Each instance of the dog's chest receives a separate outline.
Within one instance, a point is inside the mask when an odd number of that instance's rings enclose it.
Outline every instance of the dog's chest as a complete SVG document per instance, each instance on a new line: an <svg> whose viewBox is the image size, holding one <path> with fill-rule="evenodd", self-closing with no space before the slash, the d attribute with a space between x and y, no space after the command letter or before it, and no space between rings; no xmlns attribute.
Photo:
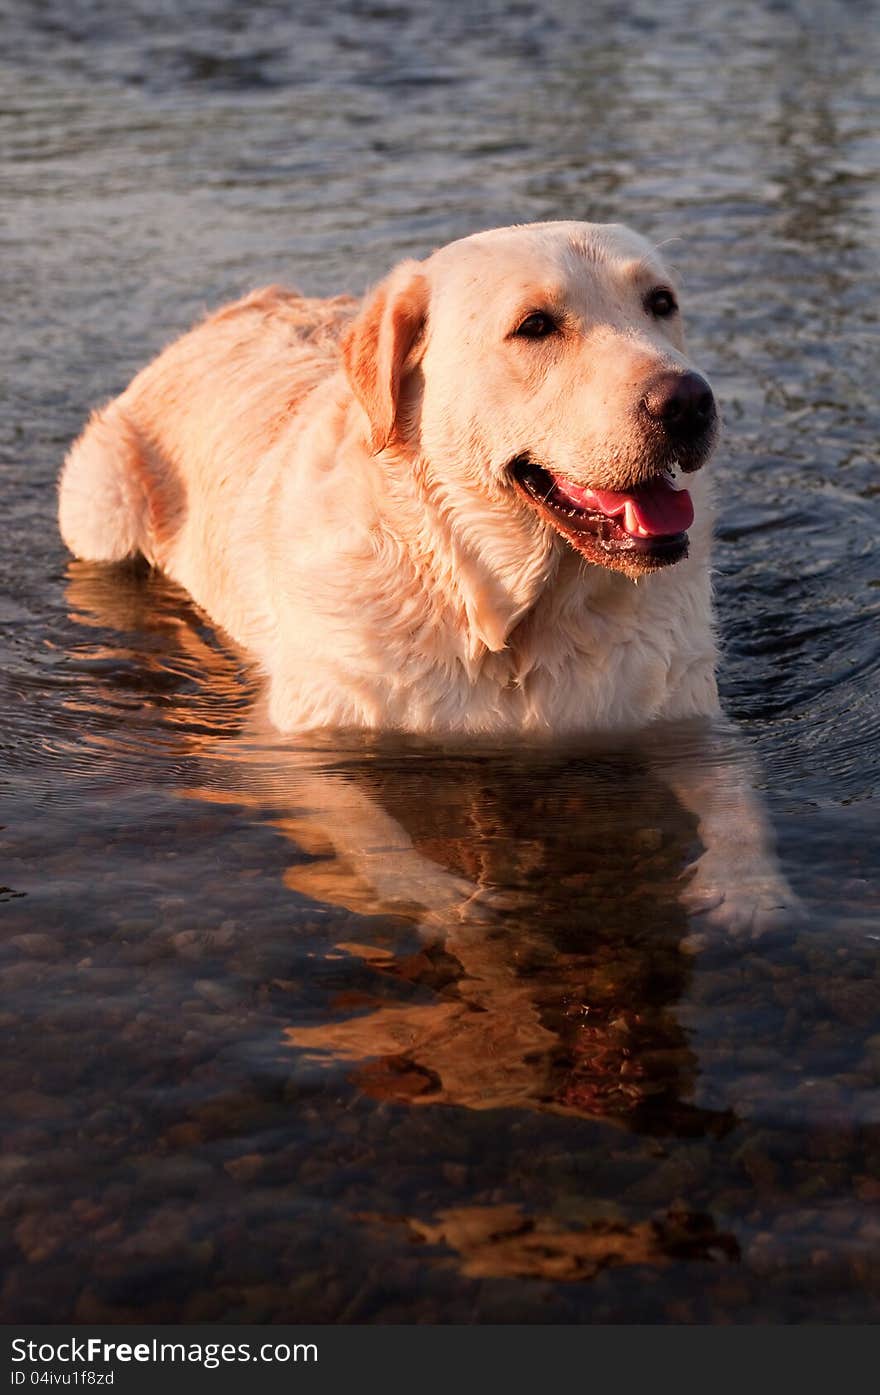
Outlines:
<svg viewBox="0 0 880 1395"><path fill-rule="evenodd" d="M612 634L602 625L591 632L581 631L575 644L570 635L547 632L538 641L524 646L513 645L499 653L488 655L479 679L471 692L470 703L476 725L481 725L483 713L492 726L491 713L501 731L543 730L582 732L648 721L660 711L667 695L672 656L667 647L645 643L633 632Z"/></svg>

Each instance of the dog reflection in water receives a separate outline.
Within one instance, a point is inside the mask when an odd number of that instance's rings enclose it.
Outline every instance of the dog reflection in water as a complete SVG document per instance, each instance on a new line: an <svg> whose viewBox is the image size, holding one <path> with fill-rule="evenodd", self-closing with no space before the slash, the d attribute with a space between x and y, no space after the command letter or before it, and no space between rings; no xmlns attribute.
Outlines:
<svg viewBox="0 0 880 1395"><path fill-rule="evenodd" d="M726 733L691 725L613 748L503 750L362 739L344 748L328 738L310 743L260 738L254 706L244 703L235 659L217 645L173 585L155 575L111 574L76 562L70 566L69 604L74 619L102 630L100 684L131 664L138 666L138 695L155 705L194 778L184 792L194 799L246 806L291 840L291 862L284 879L290 892L357 913L330 952L360 960L367 989L335 999L322 1023L286 1029L289 1046L319 1058L349 1061L352 1083L373 1098L474 1109L516 1108L590 1117L651 1134L720 1134L732 1125L732 1116L692 1105L697 1063L675 1015L693 964L687 951L732 929L753 933L772 921L760 898L782 884L765 820L737 750ZM452 1244L470 1272L525 1272L551 1241L534 1218L473 1214L440 1216L421 1238ZM635 1263L646 1247L656 1258L681 1246L721 1243L681 1216L667 1229L609 1230ZM583 1277L595 1259L589 1244L556 1235L551 1245L565 1271ZM721 890L706 895L723 859L733 910ZM137 636L129 654L111 642L110 628ZM105 696L112 721L119 694L96 691L91 706L98 711Z"/></svg>
<svg viewBox="0 0 880 1395"><path fill-rule="evenodd" d="M693 962L680 946L690 927L681 901L682 871L698 846L696 819L675 800L648 758L570 751L567 756L419 753L416 760L376 747L350 759L331 757L321 770L291 752L286 774L255 759L245 775L253 799L312 861L291 865L284 877L290 890L357 912L360 918L335 944L334 952L361 960L357 991L332 998L325 1021L286 1028L287 1043L315 1059L348 1062L349 1083L373 1099L418 1107L445 1105L472 1110L514 1109L584 1117L659 1137L722 1135L734 1125L733 1114L692 1104L699 1065L675 1014ZM576 1226L508 1204L475 1204L469 1199L427 1218L413 1215L405 1223L414 1239L454 1254L465 1276L587 1280L610 1264L661 1267L684 1258L733 1259L738 1253L734 1237L718 1231L711 1217L679 1205L656 1217L598 1216ZM408 918L418 933L388 933L388 913Z"/></svg>
<svg viewBox="0 0 880 1395"><path fill-rule="evenodd" d="M249 806L289 838L296 853L285 879L290 890L368 917L398 915L417 926L419 950L403 961L359 933L341 948L365 961L380 979L424 985L432 997L405 1004L398 993L373 1010L296 1037L297 1043L360 1059L390 1059L404 1042L407 1068L388 1067L387 1089L431 1099L436 1093L473 1107L532 1102L628 1114L642 1103L632 1041L654 1042L687 1073L688 1051L670 1055L668 1010L684 986L689 950L721 936L750 936L785 923L796 901L779 871L767 822L736 743L726 730L692 724L646 733L614 748L447 746L362 736L342 746L330 736L309 741L267 738L235 657L219 645L176 586L160 576L73 562L69 570L68 603L73 620L103 632L103 643L80 654L101 659L98 682L126 685L161 712L161 730L174 733L192 767L211 776L187 791L193 798ZM118 694L96 692L89 701L93 725L104 696L110 722L118 721ZM136 636L131 651L121 650L110 631Z"/></svg>

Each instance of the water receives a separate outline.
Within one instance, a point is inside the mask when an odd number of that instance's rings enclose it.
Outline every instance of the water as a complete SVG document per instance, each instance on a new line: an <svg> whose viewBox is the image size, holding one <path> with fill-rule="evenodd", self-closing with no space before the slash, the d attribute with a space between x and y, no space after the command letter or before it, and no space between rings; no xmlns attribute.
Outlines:
<svg viewBox="0 0 880 1395"><path fill-rule="evenodd" d="M4 222L1 627L4 800L0 905L5 1136L2 1317L6 1320L390 1321L870 1321L880 1288L880 1010L874 792L880 733L876 474L877 6L853 3L579 5L572 3L272 5L41 2L0 5ZM274 279L317 293L360 289L396 260L481 227L553 216L627 221L660 242L685 276L691 343L725 407L717 581L726 705L759 760L785 870L811 913L756 943L713 939L695 955L680 873L698 850L695 822L633 751L452 752L405 742L268 742L253 735L257 687L247 665L167 581L70 562L55 533L53 477L88 408L122 388L135 368L210 305ZM441 873L426 906L390 900L328 840L326 801L339 827L368 803L391 814ZM504 891L506 909L458 917L450 878ZM699 768L705 756L684 732L675 749Z"/></svg>

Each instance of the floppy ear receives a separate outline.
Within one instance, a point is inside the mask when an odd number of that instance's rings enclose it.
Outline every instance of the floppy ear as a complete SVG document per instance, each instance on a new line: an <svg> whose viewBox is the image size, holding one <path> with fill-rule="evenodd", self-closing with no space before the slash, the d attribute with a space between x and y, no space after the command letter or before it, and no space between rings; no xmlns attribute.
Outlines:
<svg viewBox="0 0 880 1395"><path fill-rule="evenodd" d="M375 453L381 451L392 439L397 416L403 368L424 324L427 311L428 287L419 262L408 261L400 264L368 297L363 307L342 338L340 347L344 366L355 394L367 414L371 429L371 443Z"/></svg>

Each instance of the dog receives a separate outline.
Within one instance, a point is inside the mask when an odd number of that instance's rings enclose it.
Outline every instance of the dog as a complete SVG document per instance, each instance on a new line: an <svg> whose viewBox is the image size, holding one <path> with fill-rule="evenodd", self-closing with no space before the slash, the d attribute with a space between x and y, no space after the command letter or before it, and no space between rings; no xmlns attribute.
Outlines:
<svg viewBox="0 0 880 1395"><path fill-rule="evenodd" d="M60 479L59 517L63 538L78 558L109 563L139 556L181 585L234 640L254 655L267 679L268 721L286 734L341 730L525 742L632 733L632 748L663 749L664 722L704 724L714 756L664 763L664 779L679 803L696 815L705 852L691 868L683 899L701 923L752 936L783 924L798 903L778 867L752 772L719 713L710 571L712 497L707 465L719 430L712 388L686 356L676 279L651 244L621 226L558 221L481 232L399 266L360 303L346 296L320 301L270 287L223 308L162 352L115 401L95 413L67 457ZM381 802L343 781L299 771L294 783L345 859L386 907L417 902L444 925L479 916L486 891L420 856Z"/></svg>
<svg viewBox="0 0 880 1395"><path fill-rule="evenodd" d="M270 287L227 306L166 349L116 400L95 413L65 462L60 481L60 532L71 551L83 560L116 561L139 554L185 587L210 616L256 657L269 679L270 720L283 732L340 727L435 734L566 735L643 726L658 719L704 716L718 711L710 579L711 499L705 466L718 433L712 389L686 356L676 279L651 244L621 226L558 221L499 229L454 241L420 262L402 262L360 305L347 297L318 301Z"/></svg>

